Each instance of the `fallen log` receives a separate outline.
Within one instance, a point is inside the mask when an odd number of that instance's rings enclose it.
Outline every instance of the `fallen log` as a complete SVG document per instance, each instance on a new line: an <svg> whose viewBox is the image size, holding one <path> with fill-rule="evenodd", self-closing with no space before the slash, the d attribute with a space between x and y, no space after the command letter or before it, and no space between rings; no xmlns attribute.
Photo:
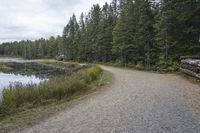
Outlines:
<svg viewBox="0 0 200 133"><path fill-rule="evenodd" d="M189 75L200 79L200 74L198 74L190 70L186 69L180 68L181 71Z"/></svg>
<svg viewBox="0 0 200 133"><path fill-rule="evenodd" d="M180 60L189 59L200 59L200 56L182 56L181 55Z"/></svg>
<svg viewBox="0 0 200 133"><path fill-rule="evenodd" d="M187 69L196 73L200 73L200 67L199 67L185 63L181 63L180 67L184 69Z"/></svg>
<svg viewBox="0 0 200 133"><path fill-rule="evenodd" d="M180 69L182 72L192 76L200 79L200 56L181 56L180 58L181 60Z"/></svg>
<svg viewBox="0 0 200 133"><path fill-rule="evenodd" d="M200 58L199 60L197 59L183 59L185 60L181 60L181 63L189 64L197 67L200 67Z"/></svg>

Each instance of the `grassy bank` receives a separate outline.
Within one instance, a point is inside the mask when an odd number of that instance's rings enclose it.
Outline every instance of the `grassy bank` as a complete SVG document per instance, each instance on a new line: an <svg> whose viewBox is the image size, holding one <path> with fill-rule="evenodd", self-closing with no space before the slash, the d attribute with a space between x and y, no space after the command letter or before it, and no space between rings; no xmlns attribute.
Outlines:
<svg viewBox="0 0 200 133"><path fill-rule="evenodd" d="M88 67L85 67L74 73L68 77L62 76L56 77L49 79L49 81L42 83L38 86L34 85L28 85L24 86L20 84L15 85L10 87L2 92L2 101L0 104L0 132L6 132L17 128L31 125L36 123L41 120L46 118L55 113L62 110L70 105L70 101L92 92L101 86L107 83L110 79L110 74L105 72L100 68L96 66L92 66ZM52 62L55 65L62 66L68 65L64 63L61 65L57 65L61 63Z"/></svg>
<svg viewBox="0 0 200 133"><path fill-rule="evenodd" d="M69 97L75 93L79 91L82 91L88 88L88 84L98 79L99 76L101 75L102 71L99 67L93 66L88 68L87 68L77 72L72 75L68 77L63 76L50 78L49 81L44 82L37 86L33 84L28 85L16 84L12 86L11 85L8 89L4 89L2 93L2 100L0 104L0 118L4 118L5 116L13 114L19 112L24 111L28 109L36 107L39 105L46 104L51 102L56 101Z"/></svg>
<svg viewBox="0 0 200 133"><path fill-rule="evenodd" d="M110 81L111 83L111 74L107 72L100 70L100 72L97 77L95 73L95 71L97 71L96 67L92 67L84 70L79 71L78 73L74 74L74 77L82 75L82 77L78 78L83 80L83 76L85 77L84 80L87 85L84 86L86 87L79 90L76 89L76 91L67 96L65 96L61 99L59 100L55 100L55 98L46 103L41 103L25 110L15 113L6 116L0 120L0 132L7 132L12 130L15 129L23 128L29 126L37 124L40 121L42 121L57 113L61 111L72 107L73 106L82 99L87 98L87 95L97 91L98 90L104 85L109 83Z"/></svg>
<svg viewBox="0 0 200 133"><path fill-rule="evenodd" d="M6 63L1 63L0 61L0 71L7 71L13 69L9 67L9 65L8 67Z"/></svg>

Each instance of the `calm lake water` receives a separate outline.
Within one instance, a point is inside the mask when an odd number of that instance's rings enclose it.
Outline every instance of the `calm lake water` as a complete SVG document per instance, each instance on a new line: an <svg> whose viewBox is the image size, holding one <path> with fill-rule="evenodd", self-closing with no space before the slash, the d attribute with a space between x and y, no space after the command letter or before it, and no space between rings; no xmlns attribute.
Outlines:
<svg viewBox="0 0 200 133"><path fill-rule="evenodd" d="M20 83L24 85L29 84L40 84L38 83L43 82L47 80L48 79L41 79L35 76L36 75L25 76L27 75L14 74L4 73L0 72L0 92L5 88L9 87L10 84Z"/></svg>
<svg viewBox="0 0 200 133"><path fill-rule="evenodd" d="M65 70L47 65L36 63L38 62L26 61L18 61L14 62L6 62L7 66L13 69L6 71L0 71L0 95L4 88L8 88L10 84L11 85L12 85L16 83L19 83L23 85L32 84L38 84L42 82L46 81L50 78L56 76L63 75L68 76L71 72L71 70L65 69Z"/></svg>

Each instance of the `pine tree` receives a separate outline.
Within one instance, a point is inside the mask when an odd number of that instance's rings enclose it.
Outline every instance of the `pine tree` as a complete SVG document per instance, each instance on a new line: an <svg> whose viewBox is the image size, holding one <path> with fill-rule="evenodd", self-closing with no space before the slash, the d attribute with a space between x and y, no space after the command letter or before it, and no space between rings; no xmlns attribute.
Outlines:
<svg viewBox="0 0 200 133"><path fill-rule="evenodd" d="M97 38L99 30L99 25L101 18L101 9L99 5L97 4L98 5L93 5L92 9L91 10L88 15L86 22L87 26L86 28L87 32L86 33L87 37L86 44L87 44L86 49L86 55L87 61L92 61L97 60Z"/></svg>
<svg viewBox="0 0 200 133"><path fill-rule="evenodd" d="M74 60L76 55L75 54L77 50L75 45L76 45L74 41L75 39L75 35L78 30L79 30L79 26L76 19L76 17L73 13L73 15L70 19L68 24L67 25L64 29L63 34L63 39L65 51L64 54L66 55L68 60Z"/></svg>
<svg viewBox="0 0 200 133"><path fill-rule="evenodd" d="M97 55L98 61L100 61L107 62L111 60L111 56L112 42L113 38L112 33L114 25L114 17L112 16L113 14L111 5L109 8L109 5L107 3L103 6L102 11L102 18L99 26L99 30L97 40Z"/></svg>
<svg viewBox="0 0 200 133"><path fill-rule="evenodd" d="M51 36L47 42L48 44L48 57L50 58L54 58L56 56L57 52L56 40L55 37L52 36L52 38Z"/></svg>
<svg viewBox="0 0 200 133"><path fill-rule="evenodd" d="M145 64L146 66L150 67L150 66L153 62L154 57L152 52L154 48L153 42L154 44L154 35L155 37L153 25L154 23L154 18L153 13L151 8L151 4L149 0L141 0L143 1L138 1L136 4L138 10L139 16L136 32L137 44L138 46L139 56Z"/></svg>
<svg viewBox="0 0 200 133"><path fill-rule="evenodd" d="M200 2L195 0L178 1L174 0L163 0L161 4L160 19L159 23L158 21L159 26L158 31L159 29L157 41L158 39L159 41L159 45L164 47L165 53L164 51L166 60L167 59L171 59L176 60L182 55L194 54L198 54L198 48L199 49L198 45L199 35L200 34L199 27L198 23L200 22L198 13L200 9L199 10L199 6ZM194 49L197 51L193 52Z"/></svg>
<svg viewBox="0 0 200 133"><path fill-rule="evenodd" d="M115 57L115 59L119 60L123 65L127 65L129 62L129 56L132 51L132 46L130 45L132 45L130 41L129 42L130 34L126 31L128 31L129 27L128 28L127 15L125 10L122 10L120 14L119 18L115 27L113 31L113 44L112 51Z"/></svg>
<svg viewBox="0 0 200 133"><path fill-rule="evenodd" d="M81 39L76 41L78 41L78 53L77 60L80 61L86 61L86 46L87 38L86 33L87 35L86 31L85 16L82 12L81 14L79 23L80 27L80 28L78 32L78 37Z"/></svg>

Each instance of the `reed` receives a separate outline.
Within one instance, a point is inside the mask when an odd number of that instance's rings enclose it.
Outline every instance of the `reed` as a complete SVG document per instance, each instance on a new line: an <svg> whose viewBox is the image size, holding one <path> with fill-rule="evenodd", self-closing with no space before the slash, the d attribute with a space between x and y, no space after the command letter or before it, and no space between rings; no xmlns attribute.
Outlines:
<svg viewBox="0 0 200 133"><path fill-rule="evenodd" d="M0 71L4 71L11 70L11 68L9 66L8 67L6 63L0 63Z"/></svg>
<svg viewBox="0 0 200 133"><path fill-rule="evenodd" d="M38 106L54 102L54 101L58 101L62 99L68 98L81 91L85 91L90 88L89 85L93 82L99 78L102 72L102 69L96 66L91 66L91 67L80 70L72 74L71 76L67 77L65 76L53 77L47 81L44 82L38 85L32 84L27 85L23 85L19 83L12 85L11 84L9 88L4 89L2 93L2 99L0 105L0 116L1 118L11 114L24 111L28 109L37 107Z"/></svg>

